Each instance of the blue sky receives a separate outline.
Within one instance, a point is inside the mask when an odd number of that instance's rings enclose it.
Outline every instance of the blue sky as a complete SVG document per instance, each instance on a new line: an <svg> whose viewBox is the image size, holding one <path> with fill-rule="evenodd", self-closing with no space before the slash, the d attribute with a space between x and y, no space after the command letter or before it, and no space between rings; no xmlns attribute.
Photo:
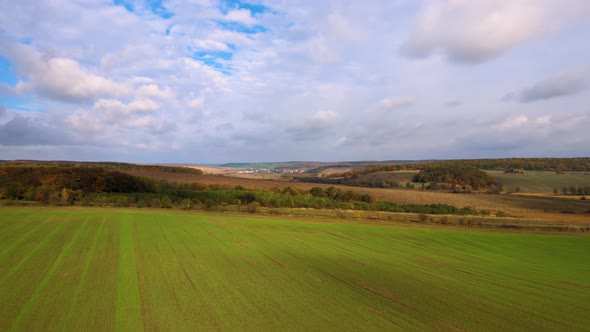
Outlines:
<svg viewBox="0 0 590 332"><path fill-rule="evenodd" d="M232 161L343 160L581 156L590 156L590 3L585 0L441 0L343 1L189 0L0 1L0 159L60 159L147 162L223 163Z"/></svg>

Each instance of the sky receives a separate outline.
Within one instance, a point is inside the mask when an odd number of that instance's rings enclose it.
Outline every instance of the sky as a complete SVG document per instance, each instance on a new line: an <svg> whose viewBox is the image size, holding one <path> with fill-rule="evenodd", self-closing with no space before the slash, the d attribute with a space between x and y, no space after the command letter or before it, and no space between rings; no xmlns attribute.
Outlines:
<svg viewBox="0 0 590 332"><path fill-rule="evenodd" d="M213 163L270 161L316 161L536 157L590 157L590 0L339 0L143 0L0 0L0 160L14 159L116 161L147 163Z"/></svg>

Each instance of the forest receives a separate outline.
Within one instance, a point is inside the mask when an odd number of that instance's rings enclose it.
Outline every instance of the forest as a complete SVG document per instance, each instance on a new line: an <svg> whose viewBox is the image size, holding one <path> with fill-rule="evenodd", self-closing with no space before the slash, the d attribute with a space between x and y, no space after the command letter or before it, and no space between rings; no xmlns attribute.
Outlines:
<svg viewBox="0 0 590 332"><path fill-rule="evenodd" d="M468 165L447 165L440 163L442 164L435 164L426 167L413 177L413 182L426 183L441 183L450 185L449 189L453 191L474 190L486 189L498 185L495 179L483 171L476 167Z"/></svg>

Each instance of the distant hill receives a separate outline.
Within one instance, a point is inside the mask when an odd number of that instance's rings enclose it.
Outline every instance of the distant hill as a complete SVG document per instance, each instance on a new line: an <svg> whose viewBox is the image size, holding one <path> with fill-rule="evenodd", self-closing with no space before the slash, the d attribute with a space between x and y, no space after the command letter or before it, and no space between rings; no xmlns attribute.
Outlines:
<svg viewBox="0 0 590 332"><path fill-rule="evenodd" d="M274 162L264 162L242 163L229 163L221 165L222 167L235 168L271 169L308 169L308 173L319 173L326 169L333 168L349 168L358 169L380 165L397 164L407 164L419 162L427 162L425 161L403 160L390 160L386 161L350 161L328 162L306 161Z"/></svg>
<svg viewBox="0 0 590 332"><path fill-rule="evenodd" d="M47 192L54 192L66 188L70 190L80 190L84 192L105 192L120 193L143 192L150 192L154 190L154 185L153 181L140 178L119 172L115 171L108 171L102 168L76 167L28 167L0 166L0 189L6 196L13 197L20 197L25 195L27 191L36 190L40 188Z"/></svg>
<svg viewBox="0 0 590 332"><path fill-rule="evenodd" d="M154 171L159 171L175 173L181 173L202 174L203 172L198 169L189 167L162 165L151 165L116 162L91 162L69 161L48 161L26 160L13 160L11 161L0 161L0 166L27 167L43 167L66 168L101 168L112 171L127 171L131 170Z"/></svg>

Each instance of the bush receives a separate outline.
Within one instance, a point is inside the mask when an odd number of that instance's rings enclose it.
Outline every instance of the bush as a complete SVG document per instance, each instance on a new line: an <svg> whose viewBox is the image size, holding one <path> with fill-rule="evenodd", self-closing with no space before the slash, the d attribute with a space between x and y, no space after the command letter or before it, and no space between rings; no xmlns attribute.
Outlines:
<svg viewBox="0 0 590 332"><path fill-rule="evenodd" d="M188 199L183 199L181 203L181 208L185 210L188 210L192 208L192 202Z"/></svg>
<svg viewBox="0 0 590 332"><path fill-rule="evenodd" d="M418 221L421 223L425 223L427 220L427 215L423 213L422 213L418 215Z"/></svg>
<svg viewBox="0 0 590 332"><path fill-rule="evenodd" d="M495 217L506 217L508 216L505 212L501 211L497 211L495 215L497 216Z"/></svg>
<svg viewBox="0 0 590 332"><path fill-rule="evenodd" d="M247 207L248 212L252 213L256 213L260 207L261 206L259 202L254 201L254 202L249 203Z"/></svg>

